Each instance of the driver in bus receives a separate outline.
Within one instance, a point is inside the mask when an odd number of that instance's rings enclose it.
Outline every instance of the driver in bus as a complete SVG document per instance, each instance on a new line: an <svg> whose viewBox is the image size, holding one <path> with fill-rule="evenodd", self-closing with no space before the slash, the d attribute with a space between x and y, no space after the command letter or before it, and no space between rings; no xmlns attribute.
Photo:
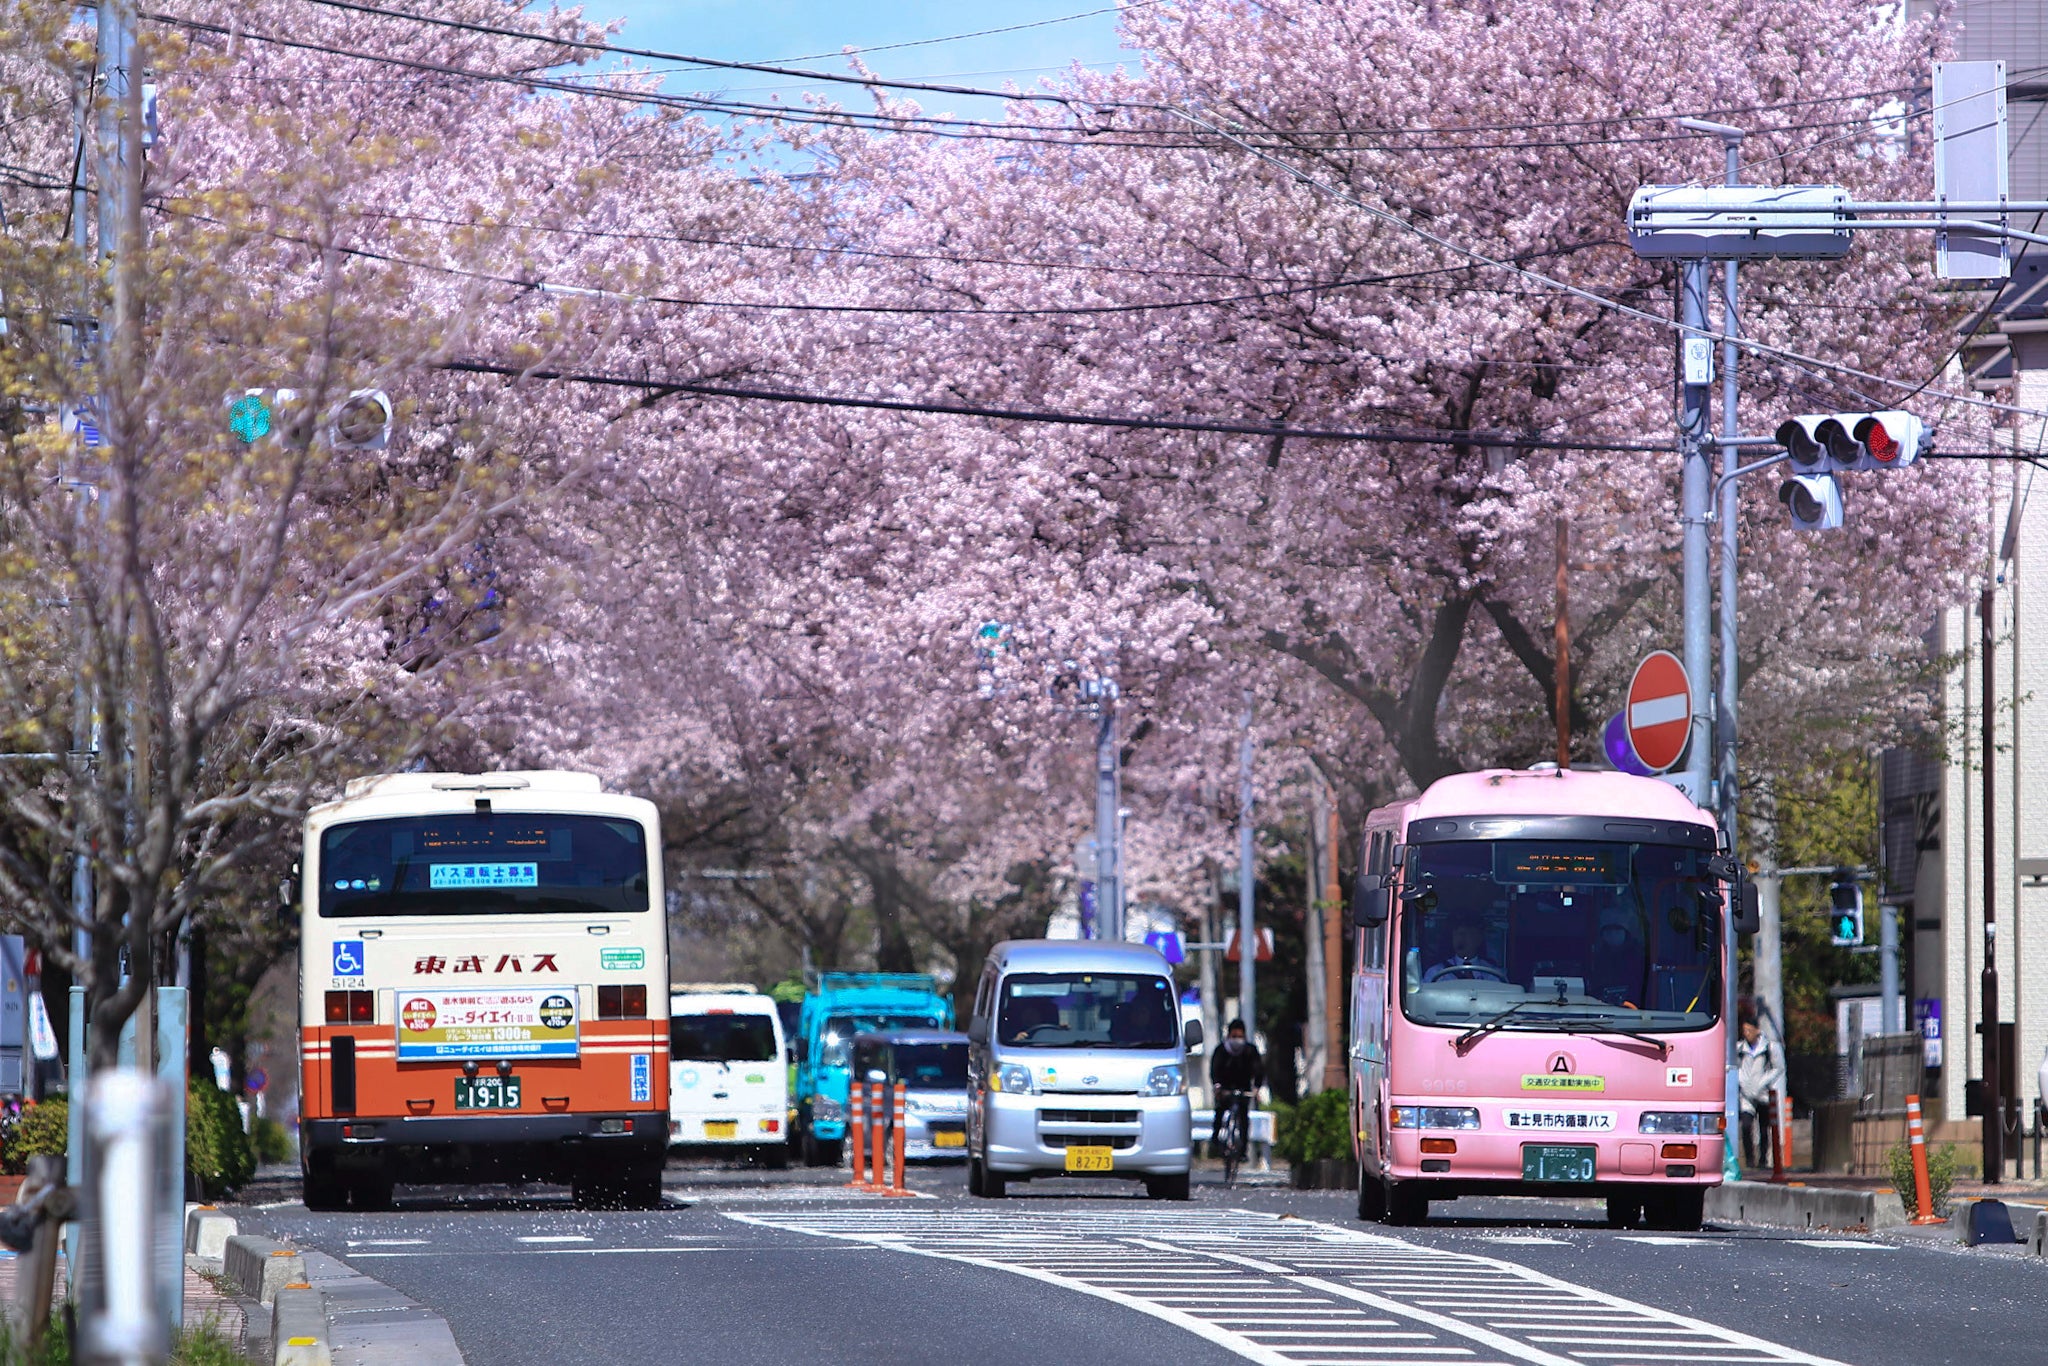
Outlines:
<svg viewBox="0 0 2048 1366"><path fill-rule="evenodd" d="M1506 974L1502 968L1485 957L1485 932L1477 917L1467 914L1454 919L1451 929L1451 955L1425 971L1422 980L1426 983L1444 980L1469 980L1506 981Z"/></svg>

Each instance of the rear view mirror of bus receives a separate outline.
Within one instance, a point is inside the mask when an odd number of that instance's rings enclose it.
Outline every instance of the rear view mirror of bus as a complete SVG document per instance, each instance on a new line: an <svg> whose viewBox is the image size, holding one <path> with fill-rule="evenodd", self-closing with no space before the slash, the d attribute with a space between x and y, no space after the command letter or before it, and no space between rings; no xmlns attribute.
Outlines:
<svg viewBox="0 0 2048 1366"><path fill-rule="evenodd" d="M1758 887L1752 882L1744 881L1737 884L1738 891L1732 929L1736 934L1755 935L1760 929L1760 913Z"/></svg>
<svg viewBox="0 0 2048 1366"><path fill-rule="evenodd" d="M1385 923L1389 914L1390 894L1383 879L1375 877L1362 878L1354 899L1353 916L1354 925L1360 928L1375 928Z"/></svg>

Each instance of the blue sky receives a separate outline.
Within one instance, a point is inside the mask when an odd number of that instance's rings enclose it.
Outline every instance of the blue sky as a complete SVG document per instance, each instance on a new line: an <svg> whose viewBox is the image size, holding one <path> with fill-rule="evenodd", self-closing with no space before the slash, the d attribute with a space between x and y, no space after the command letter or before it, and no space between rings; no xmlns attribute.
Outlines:
<svg viewBox="0 0 2048 1366"><path fill-rule="evenodd" d="M982 5L947 4L929 0L584 0L584 17L598 23L617 16L627 21L618 41L630 45L720 58L846 70L844 58L814 56L852 46L915 42L975 31L1063 18L1101 7L1113 0L1008 0ZM1107 68L1121 61L1135 65L1136 54L1119 48L1113 11L997 35L869 53L864 58L877 74L1000 88L1008 80L1029 88L1049 68L1063 68L1075 61ZM806 86L770 76L698 70L670 77L665 86L674 91L723 91L739 99L800 101ZM954 112L974 117L994 117L997 105L921 95L918 102L930 113ZM869 96L852 86L822 87L855 108L866 108Z"/></svg>

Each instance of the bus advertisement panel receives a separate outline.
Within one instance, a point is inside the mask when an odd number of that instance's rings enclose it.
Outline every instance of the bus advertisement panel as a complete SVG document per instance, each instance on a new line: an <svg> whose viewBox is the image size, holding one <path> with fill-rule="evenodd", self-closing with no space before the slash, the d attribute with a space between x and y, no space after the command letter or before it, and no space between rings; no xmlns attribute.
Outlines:
<svg viewBox="0 0 2048 1366"><path fill-rule="evenodd" d="M1697 1229L1706 1188L1721 1181L1724 1139L1731 861L1720 855L1713 817L1655 778L1550 769L1456 775L1368 818L1359 901L1351 1068L1361 1217L1411 1223L1426 1217L1429 1201L1482 1193L1604 1195L1611 1223Z"/></svg>
<svg viewBox="0 0 2048 1366"><path fill-rule="evenodd" d="M302 860L302 1167L309 1208L388 1205L396 1173L426 1181L566 1180L582 1205L657 1205L667 1136L667 959L658 824L651 803L605 792L590 774L534 773L393 775L350 782L344 799L315 808L307 819Z"/></svg>

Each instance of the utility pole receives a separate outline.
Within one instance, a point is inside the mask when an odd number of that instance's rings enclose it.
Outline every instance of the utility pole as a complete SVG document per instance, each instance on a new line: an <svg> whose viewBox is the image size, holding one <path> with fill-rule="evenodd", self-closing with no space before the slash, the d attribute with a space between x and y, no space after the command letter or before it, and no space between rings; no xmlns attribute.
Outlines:
<svg viewBox="0 0 2048 1366"><path fill-rule="evenodd" d="M1775 794L1768 780L1761 784L1754 815L1756 872L1753 878L1758 888L1759 928L1753 944L1753 985L1763 1026L1785 1043L1782 960L1781 915L1782 878L1777 863Z"/></svg>
<svg viewBox="0 0 2048 1366"><path fill-rule="evenodd" d="M1239 829L1239 914L1238 935L1240 958L1240 1014L1246 1022L1248 1037L1256 1038L1256 942L1254 915L1254 784L1253 771L1255 744L1252 727L1254 714L1251 693L1246 689L1241 757Z"/></svg>
<svg viewBox="0 0 2048 1366"><path fill-rule="evenodd" d="M2004 1127L1999 989L1996 953L1997 852L1995 810L1995 685L1993 671L1996 598L1996 577L1988 577L1980 596L1982 821L1982 867L1984 910L1984 940L1981 979L1980 1027L1982 1031L1983 1177L1988 1184L2002 1179Z"/></svg>
<svg viewBox="0 0 2048 1366"><path fill-rule="evenodd" d="M1555 607L1555 710L1557 741L1556 762L1560 770L1570 767L1570 632L1568 612L1569 596L1569 520L1560 516L1556 522Z"/></svg>
<svg viewBox="0 0 2048 1366"><path fill-rule="evenodd" d="M1119 693L1115 682L1105 679L1093 683L1098 724L1096 754L1096 896L1101 938L1117 943L1125 939L1125 908L1120 807L1120 760L1116 707Z"/></svg>
<svg viewBox="0 0 2048 1366"><path fill-rule="evenodd" d="M1326 1048L1321 1090L1346 1090L1347 1084L1345 1013L1347 994L1344 989L1343 948L1346 936L1340 877L1341 820L1335 785L1324 783L1328 808L1325 841L1325 882L1323 891L1324 995Z"/></svg>
<svg viewBox="0 0 2048 1366"><path fill-rule="evenodd" d="M1711 599L1708 529L1711 479L1708 412L1711 387L1711 349L1707 342L1707 305L1709 262L1705 258L1682 262L1679 289L1680 352L1681 356L1679 431L1682 460L1682 560L1683 662L1690 681L1692 726L1683 775L1697 803L1709 805L1709 745L1702 742L1702 732L1710 719L1708 685L1712 665L1709 626Z"/></svg>

